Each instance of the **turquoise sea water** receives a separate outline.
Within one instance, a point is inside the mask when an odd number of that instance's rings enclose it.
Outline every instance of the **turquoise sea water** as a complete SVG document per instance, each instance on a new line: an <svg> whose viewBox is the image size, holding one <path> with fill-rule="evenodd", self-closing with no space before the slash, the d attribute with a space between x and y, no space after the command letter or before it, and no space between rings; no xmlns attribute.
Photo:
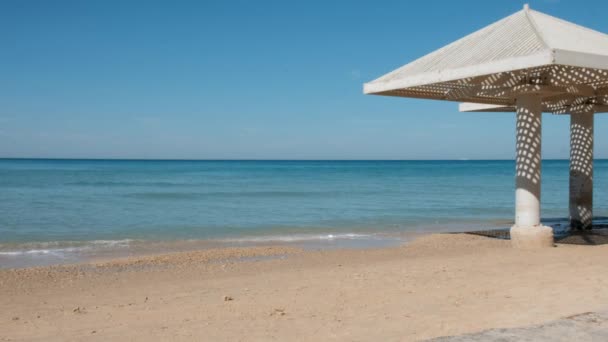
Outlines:
<svg viewBox="0 0 608 342"><path fill-rule="evenodd" d="M236 242L366 240L398 236L405 232L463 230L511 226L514 213L514 161L138 161L116 160L28 160L0 159L0 263L28 256L48 260L97 248L123 248L136 242L157 241L212 240ZM544 218L566 218L568 202L568 161L543 160L542 214ZM595 215L608 215L608 194L602 191L608 183L608 160L596 160L595 165Z"/></svg>

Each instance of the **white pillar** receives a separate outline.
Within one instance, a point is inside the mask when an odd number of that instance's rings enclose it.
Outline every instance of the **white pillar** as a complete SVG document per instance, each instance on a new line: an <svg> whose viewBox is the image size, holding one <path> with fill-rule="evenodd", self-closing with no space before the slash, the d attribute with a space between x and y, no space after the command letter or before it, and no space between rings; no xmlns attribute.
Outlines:
<svg viewBox="0 0 608 342"><path fill-rule="evenodd" d="M578 229L591 229L592 225L593 197L593 142L594 108L590 105L586 105L579 110L571 112L570 131L570 152L569 207L571 228Z"/></svg>
<svg viewBox="0 0 608 342"><path fill-rule="evenodd" d="M510 229L512 245L518 248L536 248L553 246L553 229L540 225L541 171L541 153L542 107L541 98L535 94L527 94L518 97L516 101L517 112L516 135L516 149L517 153L516 164L515 225Z"/></svg>

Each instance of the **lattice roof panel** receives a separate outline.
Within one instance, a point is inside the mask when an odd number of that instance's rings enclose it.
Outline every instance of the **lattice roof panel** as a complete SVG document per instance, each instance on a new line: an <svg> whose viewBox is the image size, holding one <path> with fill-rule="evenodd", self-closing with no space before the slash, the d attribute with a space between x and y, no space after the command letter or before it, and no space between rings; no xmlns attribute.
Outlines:
<svg viewBox="0 0 608 342"><path fill-rule="evenodd" d="M537 94L542 97L545 110L558 113L568 111L569 106L583 104L608 105L608 35L532 10L526 6L522 10L412 62L364 85L364 93L369 94L479 103L507 107L514 105L516 97L525 94Z"/></svg>

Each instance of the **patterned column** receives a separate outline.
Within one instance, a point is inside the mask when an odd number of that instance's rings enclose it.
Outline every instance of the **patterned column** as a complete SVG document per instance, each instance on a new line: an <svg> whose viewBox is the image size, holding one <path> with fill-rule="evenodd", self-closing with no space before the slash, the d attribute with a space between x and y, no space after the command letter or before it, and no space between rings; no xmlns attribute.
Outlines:
<svg viewBox="0 0 608 342"><path fill-rule="evenodd" d="M517 98L516 149L517 153L516 162L516 197L515 226L520 227L532 227L540 225L541 174L541 126L542 114L541 99L534 95L527 95Z"/></svg>
<svg viewBox="0 0 608 342"><path fill-rule="evenodd" d="M570 113L570 167L569 190L569 207L571 228L578 229L591 229L592 225L593 209L593 138L594 110L592 105L585 105Z"/></svg>

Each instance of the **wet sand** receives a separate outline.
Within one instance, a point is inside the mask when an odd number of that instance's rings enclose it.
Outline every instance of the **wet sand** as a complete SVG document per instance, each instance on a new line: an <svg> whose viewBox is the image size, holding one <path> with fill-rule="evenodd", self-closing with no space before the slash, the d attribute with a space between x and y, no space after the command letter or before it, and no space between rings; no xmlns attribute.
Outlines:
<svg viewBox="0 0 608 342"><path fill-rule="evenodd" d="M132 341L163 340L211 340L215 341L290 340L406 341L472 333L494 328L510 328L542 323L591 311L600 311L608 307L608 246L582 246L560 245L555 248L537 251L512 250L507 241L476 236L443 234L423 237L405 246L379 249L308 251L288 246L229 248L131 258L88 264L21 269L0 271L0 341L18 340L61 341L67 340Z"/></svg>

